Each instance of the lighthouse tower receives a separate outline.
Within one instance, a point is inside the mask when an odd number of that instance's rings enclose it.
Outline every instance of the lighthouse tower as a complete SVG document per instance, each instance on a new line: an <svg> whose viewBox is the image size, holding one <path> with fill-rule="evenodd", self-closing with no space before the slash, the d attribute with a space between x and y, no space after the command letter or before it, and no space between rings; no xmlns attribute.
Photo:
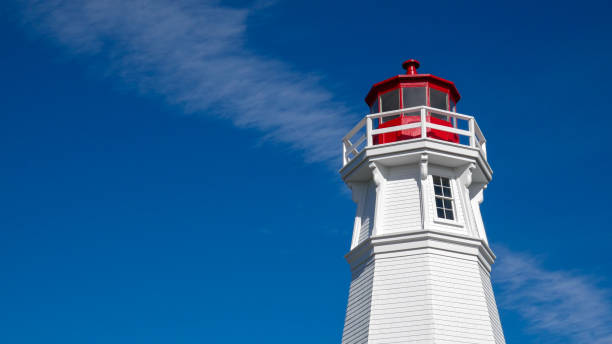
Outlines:
<svg viewBox="0 0 612 344"><path fill-rule="evenodd" d="M480 211L484 190L493 176L487 160L485 139L474 117L457 113L456 105L461 97L453 82L428 74L418 74L419 61L409 60L403 63L406 72L373 85L365 99L371 111L343 138L343 166L339 173L352 191L352 197L357 206L350 252L346 255L352 274L348 303L342 339L343 344L370 343L381 344L404 343L505 343L490 279L491 268L495 257L489 246Z"/></svg>

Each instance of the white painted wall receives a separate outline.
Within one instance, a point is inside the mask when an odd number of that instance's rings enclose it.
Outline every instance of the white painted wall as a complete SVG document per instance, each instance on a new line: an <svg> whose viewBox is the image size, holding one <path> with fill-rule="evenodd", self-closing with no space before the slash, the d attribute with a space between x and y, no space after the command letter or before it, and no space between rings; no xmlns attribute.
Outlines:
<svg viewBox="0 0 612 344"><path fill-rule="evenodd" d="M434 321L431 302L433 298L431 294L428 257L423 254L376 260L374 276L373 301L370 328L370 343L433 343Z"/></svg>
<svg viewBox="0 0 612 344"><path fill-rule="evenodd" d="M367 263L352 267L353 271L342 344L365 343L374 344L427 343L478 343L505 344L503 333L491 284L489 271L492 261L484 263L478 250L474 248L475 243L488 249L484 227L479 209L484 185L470 185L469 165L459 167L427 166L427 177L421 181L419 164L412 164L382 168L378 170L384 179L378 190L372 179L363 185L361 197L354 198L358 202L352 250L350 254L367 254ZM373 243L376 239L432 231L436 233L446 233L451 238L461 237L468 240L464 247L446 248L444 239L441 248L431 248L427 240L420 243L423 247L416 249L393 248L392 253L381 253ZM450 178L454 200L456 221L437 220L432 175ZM381 194L376 223L378 227L373 234L377 196Z"/></svg>
<svg viewBox="0 0 612 344"><path fill-rule="evenodd" d="M418 170L416 165L407 165L389 168L387 171L383 204L383 211L381 215L384 217L381 234L421 229L421 215L420 194L418 182Z"/></svg>
<svg viewBox="0 0 612 344"><path fill-rule="evenodd" d="M487 305L489 313L489 317L493 328L493 332L495 339L495 344L501 344L505 343L502 327L492 287L490 274L485 268L481 266L480 269L481 278L484 291L487 302Z"/></svg>
<svg viewBox="0 0 612 344"><path fill-rule="evenodd" d="M346 313L345 322L342 339L342 344L355 344L368 343L368 339L373 278L374 264L374 260L370 261L356 268L352 273L352 280L350 288L349 299Z"/></svg>
<svg viewBox="0 0 612 344"><path fill-rule="evenodd" d="M419 179L419 170L417 164L386 168L383 174L385 182L381 188L382 196L377 222L380 227L377 234L381 235L423 229L423 212L427 213L425 217L425 228L429 229L447 231L452 233L468 235L486 240L486 236L479 208L482 192L471 194L461 177L461 173L455 169L432 165L429 169L429 173L426 179L421 182L425 189L425 208L421 210L421 185ZM378 196L375 183L371 180L365 184L363 194L355 200L358 204L355 220L355 228L352 248L365 241L373 234L375 209ZM433 175L450 178L454 201L455 220L451 221L437 218L433 185Z"/></svg>
<svg viewBox="0 0 612 344"><path fill-rule="evenodd" d="M498 313L491 287L490 278L485 268L481 266L475 256L455 254L448 254L440 250L417 250L374 259L353 274L342 344L360 343L383 344L418 343L478 343L505 344Z"/></svg>
<svg viewBox="0 0 612 344"><path fill-rule="evenodd" d="M429 254L429 275L431 279L432 303L433 308L436 343L504 343L495 341L493 326L490 315L487 295L481 279L479 262L473 257L454 257L443 254Z"/></svg>

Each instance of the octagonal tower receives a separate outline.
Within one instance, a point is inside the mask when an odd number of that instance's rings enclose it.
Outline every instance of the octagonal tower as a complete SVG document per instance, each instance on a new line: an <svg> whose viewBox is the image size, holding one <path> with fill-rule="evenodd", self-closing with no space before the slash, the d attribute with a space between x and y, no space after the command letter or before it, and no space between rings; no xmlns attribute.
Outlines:
<svg viewBox="0 0 612 344"><path fill-rule="evenodd" d="M419 61L409 60L403 63L406 72L373 85L365 100L371 110L343 139L343 166L339 172L351 191L357 207L350 252L345 256L353 272L342 340L342 344L365 343L505 343L490 279L491 269L495 256L489 247L480 211L484 188L491 181L492 171L487 161L486 141L474 117L457 113L456 106L460 96L453 82L428 74L418 74Z"/></svg>

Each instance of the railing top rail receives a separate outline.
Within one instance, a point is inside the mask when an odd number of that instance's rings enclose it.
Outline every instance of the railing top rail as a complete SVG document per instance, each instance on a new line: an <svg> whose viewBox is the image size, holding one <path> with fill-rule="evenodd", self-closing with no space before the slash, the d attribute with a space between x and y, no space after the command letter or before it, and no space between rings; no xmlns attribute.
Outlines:
<svg viewBox="0 0 612 344"><path fill-rule="evenodd" d="M449 111L439 109L426 106L415 106L417 107L406 108L384 112L371 114L368 114L364 117L369 118L380 118L407 112L418 111L424 109L440 114L442 114L466 120L472 119L475 117L467 115Z"/></svg>
<svg viewBox="0 0 612 344"><path fill-rule="evenodd" d="M479 126L476 121L474 121L475 127L475 133L478 137L479 141L486 142L486 138L485 138L483 133L482 132L481 128Z"/></svg>
<svg viewBox="0 0 612 344"><path fill-rule="evenodd" d="M364 117L344 136L342 140L344 141L351 138L351 137L355 135L355 133L361 129L364 125L366 120L366 117Z"/></svg>
<svg viewBox="0 0 612 344"><path fill-rule="evenodd" d="M422 106L417 106L419 107L414 107L395 110L377 113L371 114L366 114L365 117L368 118L380 118L384 117L403 113L408 112L410 112L415 111L413 112L420 111L420 109L424 107Z"/></svg>
<svg viewBox="0 0 612 344"><path fill-rule="evenodd" d="M343 165L345 166L359 154L368 148L378 144L373 140L380 135L388 133L421 128L420 138L425 138L429 136L427 132L429 128L440 131L459 135L469 138L470 143L467 145L463 143L456 142L456 144L479 148L486 160L486 148L485 144L486 140L474 117L458 113L425 106L412 107L372 114L367 114L342 138L343 150ZM373 127L374 120L387 117L412 112L421 116L419 122L395 125L383 128ZM431 123L423 117L426 112L448 116L450 118L454 119L449 127L433 123ZM458 128L457 120L464 120L468 122L468 130ZM365 133L359 133L365 128ZM365 146L362 146L365 141Z"/></svg>
<svg viewBox="0 0 612 344"><path fill-rule="evenodd" d="M380 129L376 129L372 130L371 134L374 135L398 131L412 129L420 128L423 124L420 122L415 122L413 123L396 126Z"/></svg>

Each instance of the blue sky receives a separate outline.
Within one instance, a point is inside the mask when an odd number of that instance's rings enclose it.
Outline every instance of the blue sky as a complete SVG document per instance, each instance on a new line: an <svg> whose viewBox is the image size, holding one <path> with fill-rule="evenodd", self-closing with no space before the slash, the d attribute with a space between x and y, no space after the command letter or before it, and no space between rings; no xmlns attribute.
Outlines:
<svg viewBox="0 0 612 344"><path fill-rule="evenodd" d="M421 61L421 71L453 80L462 94L458 112L475 115L486 137L494 178L486 191L482 210L490 242L498 257L492 278L508 343L612 343L610 163L612 33L609 2L461 2L237 1L65 1L44 1L10 1L2 11L1 32L0 190L0 340L5 343L339 343L351 274L343 258L349 244L355 207L337 173L340 154L339 137L367 111L363 98L372 84L401 72L401 62L411 57Z"/></svg>

